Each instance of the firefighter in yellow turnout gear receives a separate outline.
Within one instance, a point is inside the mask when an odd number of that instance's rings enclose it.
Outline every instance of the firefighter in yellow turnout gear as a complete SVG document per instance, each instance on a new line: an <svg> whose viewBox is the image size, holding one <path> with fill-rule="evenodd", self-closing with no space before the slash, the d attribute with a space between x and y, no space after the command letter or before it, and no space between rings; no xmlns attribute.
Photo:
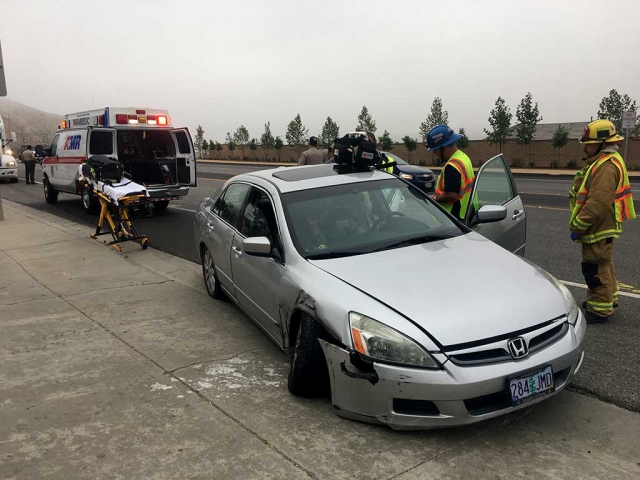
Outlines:
<svg viewBox="0 0 640 480"><path fill-rule="evenodd" d="M448 211L459 219L464 221L472 193L475 176L471 161L467 155L456 147L456 142L463 136L455 133L449 126L439 125L430 130L427 136L427 148L432 151L439 151L440 158L442 163L446 162L440 173L436 186L435 195L431 197L439 203Z"/></svg>
<svg viewBox="0 0 640 480"><path fill-rule="evenodd" d="M605 323L613 313L618 301L618 287L616 273L613 261L613 242L621 235L623 222L636 218L631 189L625 163L618 151L618 143L625 138L617 134L612 121L600 119L592 122L587 125L580 140L584 147L586 165L575 175L569 195L571 214L570 223L571 239L582 244L582 272L588 287L587 300L583 305L588 323Z"/></svg>

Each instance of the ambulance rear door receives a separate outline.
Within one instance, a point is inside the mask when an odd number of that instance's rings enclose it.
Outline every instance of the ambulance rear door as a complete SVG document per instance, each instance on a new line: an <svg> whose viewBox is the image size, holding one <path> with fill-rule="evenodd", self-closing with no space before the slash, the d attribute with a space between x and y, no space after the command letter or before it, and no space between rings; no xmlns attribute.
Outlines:
<svg viewBox="0 0 640 480"><path fill-rule="evenodd" d="M195 150L188 128L180 128L178 129L173 129L172 133L176 144L177 171L178 183L182 185L197 186Z"/></svg>

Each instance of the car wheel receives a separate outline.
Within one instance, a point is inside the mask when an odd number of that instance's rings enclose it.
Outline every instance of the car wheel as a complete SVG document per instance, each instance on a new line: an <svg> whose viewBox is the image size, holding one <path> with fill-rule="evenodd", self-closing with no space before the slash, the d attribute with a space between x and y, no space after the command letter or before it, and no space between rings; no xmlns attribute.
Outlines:
<svg viewBox="0 0 640 480"><path fill-rule="evenodd" d="M288 378L288 388L291 393L298 396L309 397L323 396L330 392L330 385L328 369L319 339L330 340L329 335L324 328L309 315L302 313L291 362L291 366Z"/></svg>
<svg viewBox="0 0 640 480"><path fill-rule="evenodd" d="M89 188L84 188L82 192L82 202L86 213L92 215L96 214L100 212L100 203L95 197L92 193Z"/></svg>
<svg viewBox="0 0 640 480"><path fill-rule="evenodd" d="M54 189L46 177L43 181L44 193L45 199L48 204L53 204L57 203L59 192Z"/></svg>
<svg viewBox="0 0 640 480"><path fill-rule="evenodd" d="M11 178L10 181L10 183L18 183L18 178Z"/></svg>
<svg viewBox="0 0 640 480"><path fill-rule="evenodd" d="M164 201L154 202L153 205L155 210L158 211L166 210L169 205L169 201L167 200L168 201Z"/></svg>
<svg viewBox="0 0 640 480"><path fill-rule="evenodd" d="M203 275L205 285L207 292L212 298L220 300L224 299L225 295L219 283L215 269L215 265L208 249L204 247L201 255Z"/></svg>

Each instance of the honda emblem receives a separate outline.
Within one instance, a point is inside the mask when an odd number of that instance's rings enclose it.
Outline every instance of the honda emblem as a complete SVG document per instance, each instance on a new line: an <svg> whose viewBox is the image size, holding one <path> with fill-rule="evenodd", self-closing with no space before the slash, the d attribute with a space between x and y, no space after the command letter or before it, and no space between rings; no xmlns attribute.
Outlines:
<svg viewBox="0 0 640 480"><path fill-rule="evenodd" d="M507 345L510 355L515 359L523 358L527 356L529 352L527 343L523 337L517 337L508 341Z"/></svg>

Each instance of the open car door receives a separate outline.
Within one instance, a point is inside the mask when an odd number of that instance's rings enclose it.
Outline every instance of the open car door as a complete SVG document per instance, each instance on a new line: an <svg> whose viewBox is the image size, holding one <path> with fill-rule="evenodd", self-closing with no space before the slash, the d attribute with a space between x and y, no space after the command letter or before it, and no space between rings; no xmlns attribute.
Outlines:
<svg viewBox="0 0 640 480"><path fill-rule="evenodd" d="M475 201L470 203L465 217L467 225L477 232L508 250L524 257L526 242L526 214L522 200L518 193L515 180L502 154L487 161L479 170L475 180L472 197ZM503 206L506 210L506 217L502 220L489 223L480 223L478 219L478 211L485 206Z"/></svg>
<svg viewBox="0 0 640 480"><path fill-rule="evenodd" d="M173 129L173 135L176 143L177 151L177 169L178 183L184 185L197 186L195 149L189 132L187 128Z"/></svg>

